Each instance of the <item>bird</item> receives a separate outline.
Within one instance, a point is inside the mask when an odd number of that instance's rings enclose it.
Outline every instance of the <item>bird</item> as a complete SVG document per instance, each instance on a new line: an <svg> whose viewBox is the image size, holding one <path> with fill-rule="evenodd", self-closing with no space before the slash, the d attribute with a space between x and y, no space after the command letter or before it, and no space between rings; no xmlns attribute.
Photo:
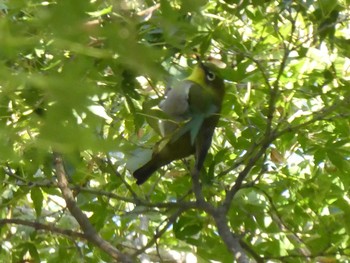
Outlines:
<svg viewBox="0 0 350 263"><path fill-rule="evenodd" d="M203 63L197 56L197 63L189 76L175 85L167 91L165 99L160 103L159 107L169 118L161 122L162 130L164 138L159 142L153 150L151 160L133 172L133 176L136 180L136 184L141 185L157 170L175 160L182 159L191 155L195 155L195 163L194 168L198 173L203 166L206 156L211 145L212 137L220 117L220 113L225 92L225 86L223 78L220 77L217 66L209 62Z"/></svg>

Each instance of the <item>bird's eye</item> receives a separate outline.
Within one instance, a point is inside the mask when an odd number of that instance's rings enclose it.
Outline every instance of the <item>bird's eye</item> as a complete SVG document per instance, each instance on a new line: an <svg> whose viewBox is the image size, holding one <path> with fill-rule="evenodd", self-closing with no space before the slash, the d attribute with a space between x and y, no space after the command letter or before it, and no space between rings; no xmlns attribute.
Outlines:
<svg viewBox="0 0 350 263"><path fill-rule="evenodd" d="M215 74L213 72L209 71L208 71L206 75L206 76L209 81L213 81L215 78Z"/></svg>

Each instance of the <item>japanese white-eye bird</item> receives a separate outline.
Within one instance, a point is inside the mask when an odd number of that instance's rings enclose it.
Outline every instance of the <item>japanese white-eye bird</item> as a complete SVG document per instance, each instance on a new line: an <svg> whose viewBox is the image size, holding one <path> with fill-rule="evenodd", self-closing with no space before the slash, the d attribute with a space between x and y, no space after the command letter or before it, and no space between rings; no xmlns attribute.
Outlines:
<svg viewBox="0 0 350 263"><path fill-rule="evenodd" d="M176 85L167 92L166 97L160 104L160 108L168 115L169 119L163 122L163 132L165 137L153 151L151 160L135 171L133 175L137 180L138 185L142 184L157 170L161 167L175 160L181 159L193 154L195 155L195 169L199 172L203 165L206 156L211 144L213 134L219 120L222 103L225 92L224 81L218 75L218 68L214 65L210 63L203 64L198 58L198 63L194 68L190 76Z"/></svg>

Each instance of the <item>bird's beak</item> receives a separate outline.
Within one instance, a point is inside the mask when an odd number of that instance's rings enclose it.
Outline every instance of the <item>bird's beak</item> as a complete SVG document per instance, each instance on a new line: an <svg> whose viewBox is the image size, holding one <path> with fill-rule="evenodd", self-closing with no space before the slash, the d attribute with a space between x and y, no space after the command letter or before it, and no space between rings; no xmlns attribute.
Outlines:
<svg viewBox="0 0 350 263"><path fill-rule="evenodd" d="M204 71L205 67L200 57L198 56L200 55L195 55L196 57L196 61L197 59L198 64L200 67L200 69L201 67Z"/></svg>

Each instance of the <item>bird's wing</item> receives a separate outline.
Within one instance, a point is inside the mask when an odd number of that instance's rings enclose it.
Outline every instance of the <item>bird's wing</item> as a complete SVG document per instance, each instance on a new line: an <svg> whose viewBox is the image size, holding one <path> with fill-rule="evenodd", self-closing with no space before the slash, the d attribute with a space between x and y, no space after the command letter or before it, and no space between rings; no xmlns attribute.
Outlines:
<svg viewBox="0 0 350 263"><path fill-rule="evenodd" d="M211 91L208 87L204 86L197 85L193 85L189 92L189 108L191 119L188 124L191 135L191 143L193 144L202 126L205 119L217 112L218 112L218 109L213 100L214 100L213 95Z"/></svg>
<svg viewBox="0 0 350 263"><path fill-rule="evenodd" d="M171 140L173 142L178 140L183 135L188 132L190 133L191 145L193 145L206 118L218 111L217 107L213 103L211 93L204 87L198 84L191 81L187 81L188 87L188 96L187 100L188 108L186 112L187 118L186 117L187 122L180 126L178 124L177 128L172 131L173 132Z"/></svg>

